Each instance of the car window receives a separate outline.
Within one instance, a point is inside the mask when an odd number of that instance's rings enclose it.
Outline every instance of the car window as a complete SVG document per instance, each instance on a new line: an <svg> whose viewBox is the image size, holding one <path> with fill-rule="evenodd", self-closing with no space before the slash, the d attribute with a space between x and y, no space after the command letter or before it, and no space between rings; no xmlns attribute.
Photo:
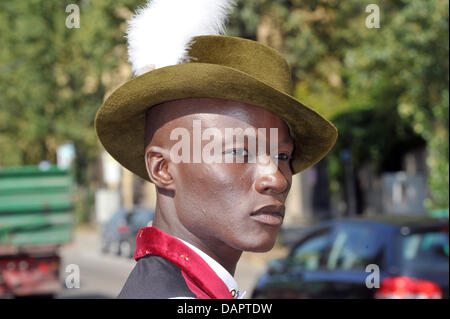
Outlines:
<svg viewBox="0 0 450 319"><path fill-rule="evenodd" d="M150 220L152 220L153 216L151 212L143 211L138 211L134 213L133 212L131 219L130 224L137 227L145 227Z"/></svg>
<svg viewBox="0 0 450 319"><path fill-rule="evenodd" d="M121 210L119 211L118 211L110 218L109 223L109 224L113 225L118 223L125 218L125 212Z"/></svg>
<svg viewBox="0 0 450 319"><path fill-rule="evenodd" d="M379 234L377 235L376 231L368 226L358 225L341 225L333 237L333 243L327 260L326 267L329 270L365 270L367 265L371 264L375 264L379 265L381 263L382 253Z"/></svg>
<svg viewBox="0 0 450 319"><path fill-rule="evenodd" d="M323 231L308 238L300 243L292 252L288 260L288 266L297 268L302 270L311 271L317 270L325 266L325 258L329 249L330 245L330 230L328 229Z"/></svg>
<svg viewBox="0 0 450 319"><path fill-rule="evenodd" d="M400 253L402 265L406 268L415 270L446 269L448 270L449 264L449 237L448 232L440 231L432 232L413 233L406 236L401 236L400 245Z"/></svg>

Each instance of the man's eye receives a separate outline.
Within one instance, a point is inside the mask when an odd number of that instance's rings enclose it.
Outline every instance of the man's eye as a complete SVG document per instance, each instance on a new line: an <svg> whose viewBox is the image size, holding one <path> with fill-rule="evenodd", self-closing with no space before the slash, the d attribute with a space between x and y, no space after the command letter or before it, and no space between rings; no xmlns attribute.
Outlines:
<svg viewBox="0 0 450 319"><path fill-rule="evenodd" d="M227 152L228 153L229 153L235 156L243 157L247 157L249 154L247 150L245 149L233 149Z"/></svg>
<svg viewBox="0 0 450 319"><path fill-rule="evenodd" d="M276 156L276 157L278 160L287 161L291 159L290 155L286 153L281 153Z"/></svg>

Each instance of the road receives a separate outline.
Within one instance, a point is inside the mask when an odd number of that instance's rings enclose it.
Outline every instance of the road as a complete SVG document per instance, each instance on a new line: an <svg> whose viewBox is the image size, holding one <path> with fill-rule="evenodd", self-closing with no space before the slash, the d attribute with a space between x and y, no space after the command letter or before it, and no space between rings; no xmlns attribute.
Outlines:
<svg viewBox="0 0 450 319"><path fill-rule="evenodd" d="M119 293L128 276L135 264L134 260L106 254L100 253L100 242L98 232L90 230L81 230L76 232L74 241L62 248L61 253L62 260L61 265L61 283L63 288L56 298L82 298L86 299L105 298L115 298ZM255 282L264 269L264 264L260 262L255 262L255 258L247 258L245 253L237 266L235 277L240 289L247 292L244 298L249 298ZM70 279L74 274L70 265L77 265L79 270L79 288L74 287L70 288L66 288L66 279Z"/></svg>

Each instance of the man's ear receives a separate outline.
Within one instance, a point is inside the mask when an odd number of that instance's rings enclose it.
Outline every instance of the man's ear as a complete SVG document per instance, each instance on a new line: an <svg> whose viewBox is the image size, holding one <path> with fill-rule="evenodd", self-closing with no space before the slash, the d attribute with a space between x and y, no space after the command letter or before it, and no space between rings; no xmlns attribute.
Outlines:
<svg viewBox="0 0 450 319"><path fill-rule="evenodd" d="M146 149L145 158L145 162L148 175L150 180L154 183L156 187L169 190L174 190L173 185L173 177L170 173L168 169L170 158L168 152L164 149L160 147L156 146L151 146Z"/></svg>

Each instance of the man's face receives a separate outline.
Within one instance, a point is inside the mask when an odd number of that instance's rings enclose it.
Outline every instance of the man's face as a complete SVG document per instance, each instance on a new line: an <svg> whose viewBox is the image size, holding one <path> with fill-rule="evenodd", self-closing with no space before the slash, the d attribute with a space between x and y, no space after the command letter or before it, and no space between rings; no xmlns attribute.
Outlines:
<svg viewBox="0 0 450 319"><path fill-rule="evenodd" d="M171 132L176 128L186 128L190 133L190 150L191 154L189 163L182 163L169 162L169 172L173 176L174 190L173 200L178 218L186 229L204 242L220 245L224 244L236 250L249 251L266 251L272 249L284 215L284 204L291 185L292 173L290 166L290 157L293 152L293 143L285 123L277 115L258 107L235 102L216 99L187 99L166 103L165 108L174 111L179 108L192 111L168 123ZM200 163L192 163L192 159L199 150L195 145L194 123L201 124L202 133L209 128L222 133L201 142L200 152L207 144L217 146L213 157L217 161L207 163L202 159ZM236 129L255 133L254 137L257 147L257 153L252 146L249 138L235 139L227 138L227 131ZM275 145L277 149L277 154L271 154L271 148ZM270 136L271 129L277 131L276 136ZM178 141L172 141L171 147ZM224 160L228 155L228 163ZM196 158L201 158L201 153ZM229 163L230 158L234 159Z"/></svg>

